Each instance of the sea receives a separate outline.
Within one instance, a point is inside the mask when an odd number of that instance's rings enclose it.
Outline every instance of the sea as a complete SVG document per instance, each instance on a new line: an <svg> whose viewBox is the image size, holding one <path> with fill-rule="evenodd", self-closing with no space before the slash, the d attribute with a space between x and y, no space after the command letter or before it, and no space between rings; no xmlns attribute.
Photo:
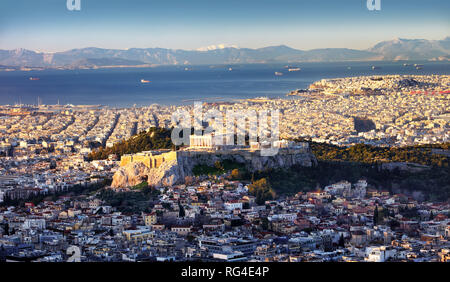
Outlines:
<svg viewBox="0 0 450 282"><path fill-rule="evenodd" d="M428 75L433 74L450 75L450 62L408 61L409 66L404 66L402 61L379 61L377 62L344 62L273 64L249 64L186 66L161 66L149 68L121 68L78 70L53 70L0 72L0 105L29 104L44 104L103 105L118 108L122 107L145 106L153 104L170 105L191 104L195 101L210 102L220 102L259 97L285 97L289 91L306 88L313 82L322 79L357 76L397 74L404 75ZM286 66L302 68L301 70L289 72ZM422 64L422 69L415 69L414 64ZM30 80L31 76L40 80ZM276 71L284 75L275 75ZM143 84L141 80L149 80Z"/></svg>

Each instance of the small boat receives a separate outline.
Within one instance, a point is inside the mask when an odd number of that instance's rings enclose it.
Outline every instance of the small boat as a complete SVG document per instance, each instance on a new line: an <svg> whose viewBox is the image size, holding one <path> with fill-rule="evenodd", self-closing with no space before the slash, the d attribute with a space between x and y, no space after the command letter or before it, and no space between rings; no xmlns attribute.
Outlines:
<svg viewBox="0 0 450 282"><path fill-rule="evenodd" d="M141 83L150 83L150 81L149 80L141 79Z"/></svg>
<svg viewBox="0 0 450 282"><path fill-rule="evenodd" d="M40 80L40 78L34 77L30 77L29 80L34 81Z"/></svg>
<svg viewBox="0 0 450 282"><path fill-rule="evenodd" d="M302 69L298 67L294 67L296 68L289 68L288 71L291 72L299 71Z"/></svg>
<svg viewBox="0 0 450 282"><path fill-rule="evenodd" d="M380 67L376 66L372 66L372 70L380 69Z"/></svg>
<svg viewBox="0 0 450 282"><path fill-rule="evenodd" d="M284 74L280 72L275 72L275 75L277 76L281 76Z"/></svg>

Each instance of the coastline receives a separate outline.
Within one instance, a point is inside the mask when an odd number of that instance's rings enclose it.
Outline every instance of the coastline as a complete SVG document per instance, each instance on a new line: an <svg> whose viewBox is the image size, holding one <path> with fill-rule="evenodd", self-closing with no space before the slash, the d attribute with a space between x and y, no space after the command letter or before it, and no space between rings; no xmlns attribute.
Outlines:
<svg viewBox="0 0 450 282"><path fill-rule="evenodd" d="M300 63L301 71L289 72L282 76L275 76L274 71L283 72L285 64L235 64L232 71L227 70L229 65L206 65L191 67L186 71L183 66L161 66L149 68L115 68L75 70L59 70L0 72L0 104L4 105L25 104L36 104L38 96L42 104L62 104L85 105L105 105L115 108L126 108L156 104L165 106L190 104L194 101L217 102L232 102L244 99L253 99L259 97L279 98L296 89L306 89L311 83L323 79L377 75L403 74L410 75L450 74L449 68L450 64L446 62L429 62L420 70L403 66L400 62L389 61L377 64L381 69L371 70L372 63L364 61L351 63ZM146 84L139 83L144 78L153 82ZM40 78L35 81L28 80L30 76Z"/></svg>

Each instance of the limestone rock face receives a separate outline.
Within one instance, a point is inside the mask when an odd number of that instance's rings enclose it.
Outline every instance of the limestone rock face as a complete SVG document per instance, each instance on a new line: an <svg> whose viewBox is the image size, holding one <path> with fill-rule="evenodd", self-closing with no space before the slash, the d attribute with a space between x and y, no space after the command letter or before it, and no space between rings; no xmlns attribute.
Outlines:
<svg viewBox="0 0 450 282"><path fill-rule="evenodd" d="M122 188L134 186L141 183L146 180L146 177L149 171L149 169L143 163L139 162L133 162L135 163L130 163L123 167L122 167L114 174L113 179L111 186L115 188Z"/></svg>
<svg viewBox="0 0 450 282"><path fill-rule="evenodd" d="M288 168L294 165L299 165L307 167L311 167L317 163L315 157L309 154L279 154L274 156L261 156L252 158L251 161L249 170L254 171L263 170L268 168L272 168L276 169L281 168Z"/></svg>
<svg viewBox="0 0 450 282"><path fill-rule="evenodd" d="M313 154L309 152L298 154L278 154L274 156L261 156L257 154L248 153L234 154L210 154L200 153L184 152L178 156L178 163L182 168L185 175L191 175L193 167L199 164L204 165L213 166L216 161L220 161L229 160L235 162L244 164L248 171L252 172L260 170L264 170L270 168L276 169L279 168L288 168L294 165L309 167L313 166L317 164L317 160Z"/></svg>
<svg viewBox="0 0 450 282"><path fill-rule="evenodd" d="M180 165L179 165L177 160L170 160L172 161L165 162L159 167L150 169L148 175L148 179L147 181L149 185L158 187L165 186L170 186L180 182L184 181L185 175L184 171Z"/></svg>

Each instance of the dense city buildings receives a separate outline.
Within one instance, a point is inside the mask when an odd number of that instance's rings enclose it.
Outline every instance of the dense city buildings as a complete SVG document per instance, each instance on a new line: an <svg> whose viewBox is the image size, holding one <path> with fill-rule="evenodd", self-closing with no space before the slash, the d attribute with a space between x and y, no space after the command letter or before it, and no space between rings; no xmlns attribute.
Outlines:
<svg viewBox="0 0 450 282"><path fill-rule="evenodd" d="M194 106L164 106L155 104L146 107L114 108L99 106L47 105L9 105L0 107L0 260L65 261L68 257L66 250L73 245L80 249L82 261L319 261L449 261L450 202L419 199L413 194L391 189L377 189L363 177L353 183L344 177L340 181L318 186L312 190L277 195L257 179L248 180L238 175L248 168L234 167L230 169L217 160L214 173L183 174L183 180L149 185L150 179L142 179L126 187L110 187L113 177L121 168L134 163L143 163L150 172L160 170L167 164L185 154L193 158L208 152L226 152L245 155L261 147L257 141L241 147L217 147L209 136L190 136L191 144L182 148L136 152L119 152L98 160L92 160L88 155L101 147L114 149L114 145L132 139L138 134L156 128L170 129L175 125L171 115L178 110L194 112ZM311 154L307 143L288 140L299 139L342 146L365 144L381 147L399 147L409 145L449 143L450 75L414 76L388 75L319 80L307 89L292 91L286 99L250 99L237 102L203 103L203 110L236 111L247 113L277 109L280 113L280 156L278 163L311 167L318 162L312 158L303 158L296 164L292 155ZM448 155L448 150L442 149L439 154ZM258 194L256 185L266 194Z"/></svg>

